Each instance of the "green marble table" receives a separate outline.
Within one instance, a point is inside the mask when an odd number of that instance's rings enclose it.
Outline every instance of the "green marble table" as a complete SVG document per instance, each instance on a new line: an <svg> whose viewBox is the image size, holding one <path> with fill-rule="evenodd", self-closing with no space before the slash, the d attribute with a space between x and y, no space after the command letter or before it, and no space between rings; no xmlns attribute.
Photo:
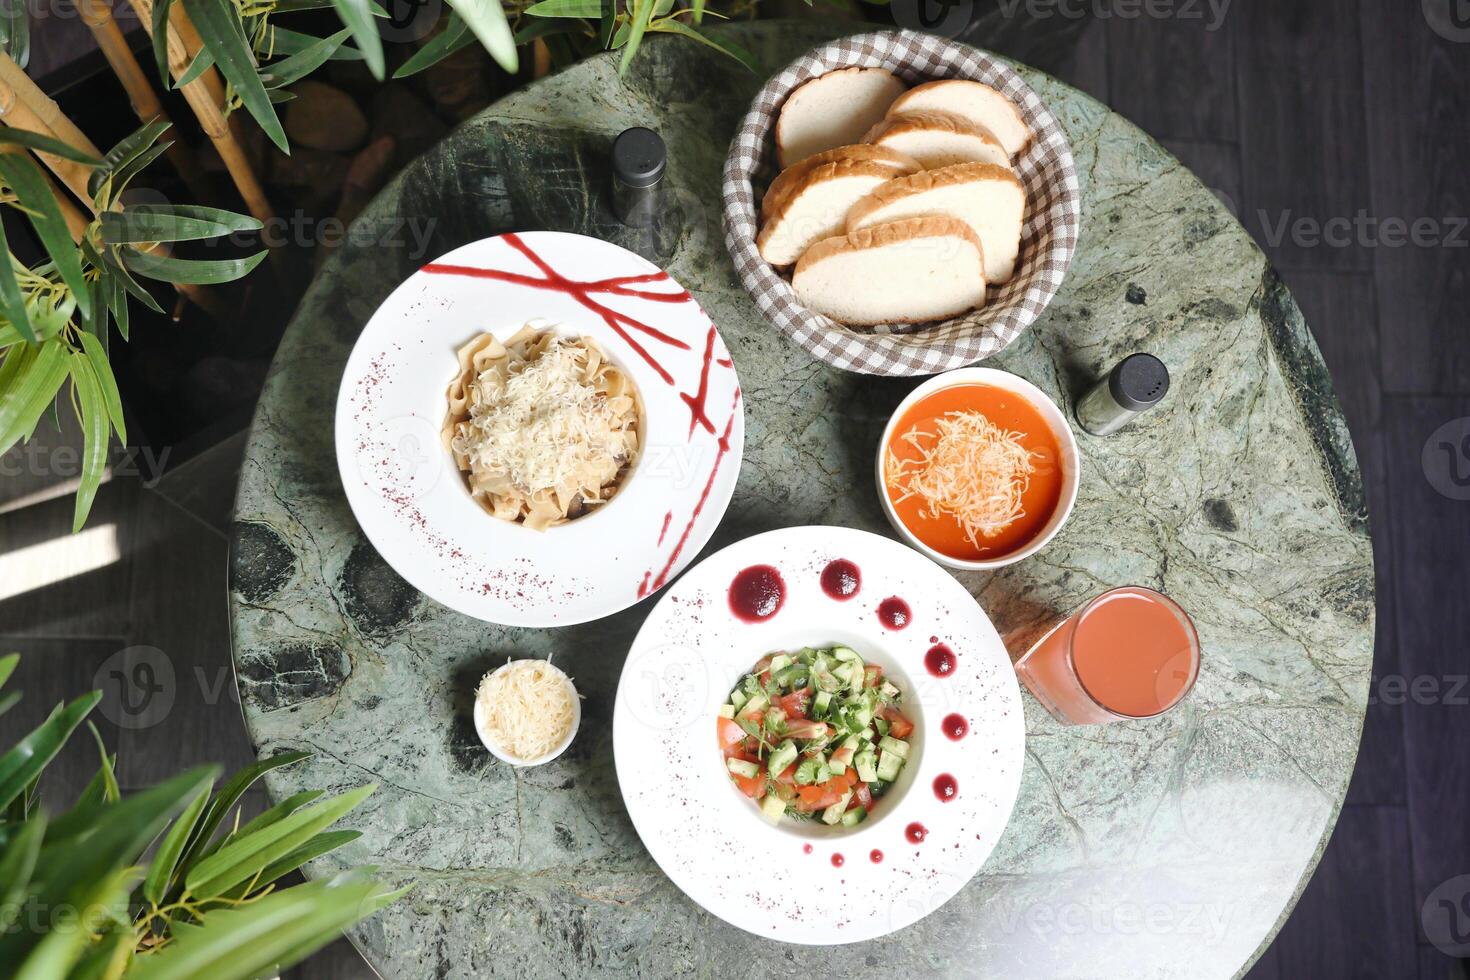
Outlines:
<svg viewBox="0 0 1470 980"><path fill-rule="evenodd" d="M601 622L544 632L488 626L431 603L395 576L361 534L338 484L331 423L339 375L353 340L378 303L419 264L466 241L510 230L563 229L614 240L660 261L700 299L732 350L747 397L745 458L734 500L710 550L770 527L827 522L888 532L871 483L871 456L887 414L916 382L849 375L815 362L764 323L737 283L718 231L719 176L730 133L761 80L695 43L653 38L621 85L612 58L597 57L499 102L406 169L359 218L358 231L318 275L283 340L254 422L238 495L231 578L234 655L247 724L260 754L306 748L312 760L266 777L272 796L377 781L379 789L350 821L364 836L311 871L368 863L418 887L403 901L353 930L352 939L384 976L843 976L1224 977L1241 974L1275 934L1321 854L1347 787L1366 703L1375 610L1370 546L1355 455L1321 358L1291 298L1239 224L1177 160L1108 108L1044 75L1022 71L1068 129L1083 186L1084 234L1065 284L1046 315L993 364L1025 376L1068 408L1093 376L1130 350L1153 350L1174 368L1174 387L1164 405L1115 437L1081 437L1082 489L1071 523L1042 554L1000 573L961 575L1015 650L1050 616L1109 586L1134 582L1166 590L1195 615L1205 651L1199 683L1185 705L1155 722L1063 729L1026 695L1027 755L1020 797L1007 830L982 872L935 915L882 940L830 949L790 947L743 934L702 912L661 875L634 833L617 792L609 735L616 679L647 602ZM581 734L562 760L527 772L497 764L476 741L469 714L476 679L506 656L554 652L587 697ZM637 236L610 217L601 180L611 136L640 123L661 130L669 146L675 207L665 228ZM820 27L765 23L728 28L773 69L830 35ZM408 221L433 228L426 255L413 249Z"/></svg>

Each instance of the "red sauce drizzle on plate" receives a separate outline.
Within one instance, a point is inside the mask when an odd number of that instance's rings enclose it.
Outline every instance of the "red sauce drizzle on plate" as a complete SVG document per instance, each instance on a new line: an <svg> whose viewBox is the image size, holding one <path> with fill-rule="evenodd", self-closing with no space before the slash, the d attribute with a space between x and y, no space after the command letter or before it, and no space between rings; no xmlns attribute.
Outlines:
<svg viewBox="0 0 1470 980"><path fill-rule="evenodd" d="M730 608L736 617L746 622L759 622L769 619L778 612L785 599L785 585L779 571L771 565L755 565L743 570L736 575L731 584L728 595Z"/></svg>
<svg viewBox="0 0 1470 980"><path fill-rule="evenodd" d="M911 843L917 845L923 842L926 837L928 832L926 827L922 824L918 822L912 822L905 828L905 837Z"/></svg>
<svg viewBox="0 0 1470 980"><path fill-rule="evenodd" d="M870 853L870 860L875 864L883 862L883 852L878 849L873 849Z"/></svg>
<svg viewBox="0 0 1470 980"><path fill-rule="evenodd" d="M838 559L829 563L821 574L821 586L828 596L839 601L844 601L857 594L861 586L861 572L856 564L846 559Z"/></svg>
<svg viewBox="0 0 1470 980"><path fill-rule="evenodd" d="M953 741L957 741L965 737L968 733L968 724L966 719L958 713L951 713L944 718L941 724L941 728L945 735Z"/></svg>
<svg viewBox="0 0 1470 980"><path fill-rule="evenodd" d="M831 857L831 862L834 867L839 867L843 866L845 859L841 853L834 853Z"/></svg>
<svg viewBox="0 0 1470 980"><path fill-rule="evenodd" d="M952 775L945 773L936 777L933 783L933 789L936 797L942 802L950 802L958 796L958 783Z"/></svg>
<svg viewBox="0 0 1470 980"><path fill-rule="evenodd" d="M936 644L926 653L924 661L926 668L931 675L938 677L946 677L953 673L957 660L953 651L946 644Z"/></svg>
<svg viewBox="0 0 1470 980"><path fill-rule="evenodd" d="M803 845L803 854L811 854L813 850L813 846L809 843Z"/></svg>
<svg viewBox="0 0 1470 980"><path fill-rule="evenodd" d="M906 627L912 619L912 613L908 604L901 598L894 596L885 599L878 605L877 614L879 619L889 630L900 630Z"/></svg>

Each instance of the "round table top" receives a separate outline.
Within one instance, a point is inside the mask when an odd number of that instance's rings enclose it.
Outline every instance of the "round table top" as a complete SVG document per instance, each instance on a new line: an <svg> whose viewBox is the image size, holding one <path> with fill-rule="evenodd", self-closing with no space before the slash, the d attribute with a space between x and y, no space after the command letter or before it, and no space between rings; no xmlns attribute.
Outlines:
<svg viewBox="0 0 1470 980"><path fill-rule="evenodd" d="M746 395L745 457L733 503L709 550L772 527L824 523L888 532L870 476L874 448L890 411L917 382L844 373L816 362L764 322L738 283L719 234L719 174L736 121L763 79L687 39L652 39L621 84L612 57L595 57L498 102L411 165L358 217L357 230L314 280L280 346L254 422L237 499L231 580L234 655L246 721L261 755L301 748L314 757L266 777L272 796L378 782L378 791L346 821L364 836L309 870L368 864L417 888L351 934L383 976L772 974L1003 975L1014 977L1229 977L1243 972L1275 934L1320 856L1347 788L1366 704L1375 616L1372 565L1357 461L1320 355L1292 299L1241 226L1183 166L1136 128L1092 99L1034 70L1021 72L1067 128L1082 182L1083 236L1064 286L1044 316L991 364L1031 379L1068 410L1089 381L1131 350L1151 350L1171 365L1174 386L1164 403L1113 437L1079 436L1084 475L1073 519L1041 554L996 574L959 574L1016 653L1049 618L1112 585L1138 583L1167 591L1195 616L1205 654L1198 684L1183 706L1154 721L1066 729L1026 694L1027 755L1019 801L985 869L935 914L885 939L833 948L794 947L752 937L702 912L659 872L632 829L615 782L610 733L616 678L650 600L606 620L558 630L502 629L457 614L421 596L390 570L359 531L338 481L331 425L339 377L352 344L377 304L417 266L462 243L511 230L562 229L605 238L649 255L694 293L730 345ZM555 655L586 697L580 736L558 762L522 772L495 761L478 743L470 717L477 679L508 655ZM611 137L633 124L659 129L669 146L672 205L666 227L636 234L610 215L604 178ZM726 28L772 70L836 32L817 25L763 22Z"/></svg>

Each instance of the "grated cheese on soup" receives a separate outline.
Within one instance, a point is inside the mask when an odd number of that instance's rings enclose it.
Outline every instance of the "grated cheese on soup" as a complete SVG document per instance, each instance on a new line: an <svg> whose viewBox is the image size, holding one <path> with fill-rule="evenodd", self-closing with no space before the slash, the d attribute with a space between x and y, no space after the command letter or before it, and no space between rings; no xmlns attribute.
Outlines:
<svg viewBox="0 0 1470 980"><path fill-rule="evenodd" d="M993 538L1025 514L1021 501L1034 469L1030 452L1020 444L1021 433L1004 430L994 425L982 412L953 411L934 420L936 432L924 432L916 425L900 437L917 448L920 458L900 461L890 449L887 464L889 482L901 493L899 502L917 494L931 516L948 515L959 523L973 545L980 546L979 538Z"/></svg>
<svg viewBox="0 0 1470 980"><path fill-rule="evenodd" d="M484 732L505 754L519 760L535 759L546 755L558 747L574 723L574 696L566 674L545 660L515 660L504 668L486 675L477 690L476 699L482 711L481 719Z"/></svg>

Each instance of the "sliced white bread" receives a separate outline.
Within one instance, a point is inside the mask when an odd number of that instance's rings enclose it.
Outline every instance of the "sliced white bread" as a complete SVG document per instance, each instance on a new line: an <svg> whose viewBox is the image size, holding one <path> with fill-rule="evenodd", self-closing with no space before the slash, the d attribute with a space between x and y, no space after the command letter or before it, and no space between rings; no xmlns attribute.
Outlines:
<svg viewBox="0 0 1470 980"><path fill-rule="evenodd" d="M889 116L922 111L937 111L957 116L985 129L998 140L1009 157L1014 158L1031 140L1032 134L1018 108L1008 99L993 87L975 81L959 79L942 79L921 84L898 97L889 108Z"/></svg>
<svg viewBox="0 0 1470 980"><path fill-rule="evenodd" d="M984 305L986 289L981 244L965 222L946 216L927 216L879 224L816 243L799 259L791 282L798 300L808 309L848 325L865 326L889 323L919 323L951 317Z"/></svg>
<svg viewBox="0 0 1470 980"><path fill-rule="evenodd" d="M844 159L864 160L891 168L895 177L916 172L922 168L911 158L890 148L858 143L835 148L815 154L783 170L772 182L761 202L761 216L763 220L769 217L794 187L798 186L811 171L822 164Z"/></svg>
<svg viewBox="0 0 1470 980"><path fill-rule="evenodd" d="M863 142L887 147L910 156L927 170L967 162L985 162L1003 166L1009 166L1009 156L1000 143L990 132L960 117L938 112L913 112L890 116L877 124L865 134Z"/></svg>
<svg viewBox="0 0 1470 980"><path fill-rule="evenodd" d="M861 136L874 124L882 119L890 104L906 90L906 84L886 69L852 67L827 73L802 84L789 95L778 116L775 133L779 166L784 168L809 156L835 147L862 142Z"/></svg>
<svg viewBox="0 0 1470 980"><path fill-rule="evenodd" d="M756 243L761 256L773 265L783 266L793 264L814 242L843 232L850 207L880 185L894 177L890 167L864 160L838 160L817 166L792 188L783 202L775 209L758 234Z"/></svg>
<svg viewBox="0 0 1470 980"><path fill-rule="evenodd" d="M1006 282L1012 277L1019 249L1026 195L1022 184L1009 169L987 163L967 163L921 172L887 181L854 205L848 213L848 232L896 220L934 214L947 215L964 221L980 241L984 252L985 278L991 284Z"/></svg>

